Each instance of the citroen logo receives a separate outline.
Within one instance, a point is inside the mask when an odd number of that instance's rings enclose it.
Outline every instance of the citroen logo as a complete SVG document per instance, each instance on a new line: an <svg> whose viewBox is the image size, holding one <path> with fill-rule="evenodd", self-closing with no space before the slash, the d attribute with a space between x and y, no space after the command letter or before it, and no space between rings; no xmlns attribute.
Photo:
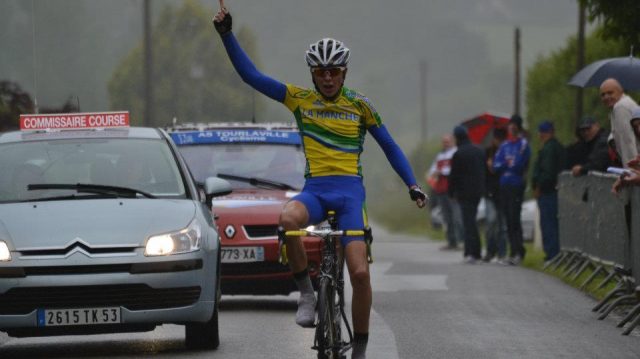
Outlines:
<svg viewBox="0 0 640 359"><path fill-rule="evenodd" d="M234 237L236 231L234 227L231 225L227 225L224 231L226 235L229 239L233 238L233 235Z"/></svg>
<svg viewBox="0 0 640 359"><path fill-rule="evenodd" d="M83 253L88 255L88 254L91 250L91 248L89 244L79 237L76 237L69 243L65 249L69 255L70 254L71 254L78 251L83 252Z"/></svg>

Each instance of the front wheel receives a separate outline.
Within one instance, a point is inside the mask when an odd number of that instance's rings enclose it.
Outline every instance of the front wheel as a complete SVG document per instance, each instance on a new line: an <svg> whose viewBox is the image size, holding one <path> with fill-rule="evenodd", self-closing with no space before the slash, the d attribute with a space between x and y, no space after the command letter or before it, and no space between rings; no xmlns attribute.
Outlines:
<svg viewBox="0 0 640 359"><path fill-rule="evenodd" d="M318 352L318 359L339 359L340 345L340 331L338 317L336 315L336 300L335 289L331 284L331 279L324 277L320 279L318 293L318 322L316 328L316 345Z"/></svg>
<svg viewBox="0 0 640 359"><path fill-rule="evenodd" d="M218 319L218 305L216 300L214 311L211 318L207 322L203 323L195 322L185 324L185 344L187 348L194 349L217 349L220 343Z"/></svg>

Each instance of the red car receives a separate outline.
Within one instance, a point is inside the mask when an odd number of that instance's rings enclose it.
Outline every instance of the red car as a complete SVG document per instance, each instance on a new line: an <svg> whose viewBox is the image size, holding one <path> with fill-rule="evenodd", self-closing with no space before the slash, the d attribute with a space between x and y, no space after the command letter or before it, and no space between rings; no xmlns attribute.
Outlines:
<svg viewBox="0 0 640 359"><path fill-rule="evenodd" d="M280 264L277 234L278 219L284 204L301 190L304 183L305 161L300 137L295 126L279 124L224 124L220 123L196 126L184 125L167 129L178 147L196 181L203 182L207 177L216 176L228 180L232 185L233 191L230 195L214 198L212 205L221 238L221 290L223 294L286 294L297 290L288 266ZM309 260L309 271L314 282L317 276L320 257L320 239L310 237L303 239Z"/></svg>

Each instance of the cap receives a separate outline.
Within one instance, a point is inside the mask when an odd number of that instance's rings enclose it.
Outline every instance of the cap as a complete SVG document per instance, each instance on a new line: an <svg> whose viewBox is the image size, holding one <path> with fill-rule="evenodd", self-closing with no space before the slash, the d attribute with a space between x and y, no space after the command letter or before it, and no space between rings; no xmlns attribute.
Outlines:
<svg viewBox="0 0 640 359"><path fill-rule="evenodd" d="M554 130L554 126L553 123L547 120L539 124L538 128L538 132L543 133L549 133L553 131Z"/></svg>
<svg viewBox="0 0 640 359"><path fill-rule="evenodd" d="M519 129L522 129L523 127L523 119L517 114L513 114L515 115L512 115L509 121L509 123L513 123L516 124Z"/></svg>
<svg viewBox="0 0 640 359"><path fill-rule="evenodd" d="M595 118L590 117L584 117L580 122L578 125L578 129L585 129L592 128L590 127L598 122L594 119Z"/></svg>

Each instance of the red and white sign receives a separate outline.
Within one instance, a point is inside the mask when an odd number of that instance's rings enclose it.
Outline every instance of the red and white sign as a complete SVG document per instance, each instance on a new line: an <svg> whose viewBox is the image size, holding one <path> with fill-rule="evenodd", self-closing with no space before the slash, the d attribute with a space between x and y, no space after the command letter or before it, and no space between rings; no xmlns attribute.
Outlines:
<svg viewBox="0 0 640 359"><path fill-rule="evenodd" d="M55 114L20 115L20 129L24 130L70 129L85 129L98 128L129 127L129 111L121 111L119 112L85 113Z"/></svg>

